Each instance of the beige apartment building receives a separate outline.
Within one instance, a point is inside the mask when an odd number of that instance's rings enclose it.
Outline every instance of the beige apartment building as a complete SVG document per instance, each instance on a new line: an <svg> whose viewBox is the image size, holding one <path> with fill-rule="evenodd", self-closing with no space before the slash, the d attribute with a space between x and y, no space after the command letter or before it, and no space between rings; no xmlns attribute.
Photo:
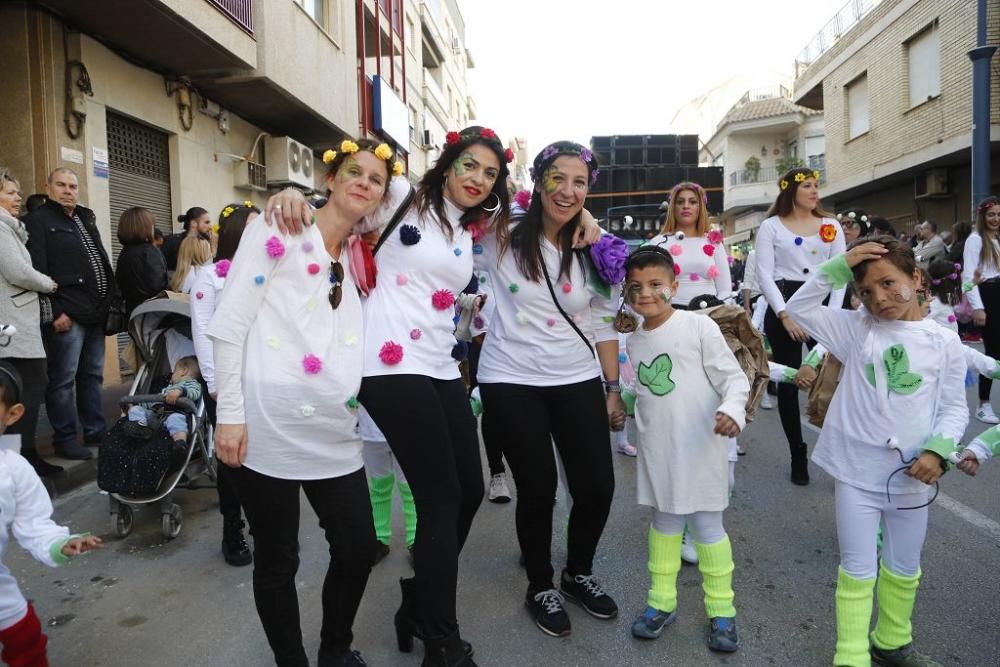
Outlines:
<svg viewBox="0 0 1000 667"><path fill-rule="evenodd" d="M972 218L970 153L972 114L972 66L967 54L976 44L976 0L855 0L848 3L798 57L793 102L824 113L826 181L822 194L827 209L861 208L889 219L898 231L910 231L916 223L930 218L946 228L957 221ZM997 192L1000 174L1000 70L994 62L991 78L992 191ZM988 43L1000 42L1000 6L990 3Z"/></svg>

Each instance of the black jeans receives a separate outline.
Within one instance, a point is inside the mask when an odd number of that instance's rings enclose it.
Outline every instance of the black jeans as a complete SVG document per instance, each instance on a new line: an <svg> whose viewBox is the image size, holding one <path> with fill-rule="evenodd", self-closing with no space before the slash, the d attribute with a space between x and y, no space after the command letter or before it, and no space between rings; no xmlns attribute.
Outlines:
<svg viewBox="0 0 1000 667"><path fill-rule="evenodd" d="M502 443L495 433L495 429L490 426L490 417L484 411L481 418L480 426L483 445L486 454L489 471L491 476L507 472L503 460L503 452ZM470 390L479 385L477 375L482 345L474 341L469 344L469 370Z"/></svg>
<svg viewBox="0 0 1000 667"><path fill-rule="evenodd" d="M417 527L413 551L415 579L420 620L428 637L439 638L452 634L458 627L456 604L458 556L468 536L472 521L484 495L484 488L476 427L464 385L460 379L441 380L419 375L388 375L363 378L359 399L384 435L410 485L417 514Z"/></svg>
<svg viewBox="0 0 1000 667"><path fill-rule="evenodd" d="M979 291L987 317L982 332L982 338L985 354L995 359L1000 355L1000 279L982 282L979 286ZM978 389L980 402L989 402L993 380L980 374Z"/></svg>
<svg viewBox="0 0 1000 667"><path fill-rule="evenodd" d="M568 529L568 552L566 568L571 575L590 575L597 546L609 515L615 485L605 397L600 380L594 379L569 385L542 387L502 383L480 384L485 412L491 413L498 434L502 439L517 491L516 521L517 535L524 557L531 590L537 592L552 588L553 571L551 555L553 503L557 489L557 470L552 444L553 439L563 464L572 501Z"/></svg>
<svg viewBox="0 0 1000 667"><path fill-rule="evenodd" d="M12 365L21 377L23 392L21 400L25 407L25 412L20 420L6 429L7 434L21 436L21 453L25 454L36 451L36 434L39 415L41 405L44 400L47 383L47 362L45 358L30 359L20 358L5 358L4 360Z"/></svg>
<svg viewBox="0 0 1000 667"><path fill-rule="evenodd" d="M291 480L274 478L243 467L232 470L254 540L253 590L257 612L279 667L309 667L302 641L295 578L299 564L299 528L300 490L304 491L319 520L329 546L330 562L322 589L322 621L319 666L330 664L334 657L350 649L354 619L364 592L375 554L375 536L367 482L363 468L341 477L313 480Z"/></svg>
<svg viewBox="0 0 1000 667"><path fill-rule="evenodd" d="M217 478L216 485L219 501L219 510L223 517L230 520L242 518L242 508L237 491L234 470L220 462L217 467ZM206 410L205 414L211 424L216 426L216 401L206 392L204 396Z"/></svg>

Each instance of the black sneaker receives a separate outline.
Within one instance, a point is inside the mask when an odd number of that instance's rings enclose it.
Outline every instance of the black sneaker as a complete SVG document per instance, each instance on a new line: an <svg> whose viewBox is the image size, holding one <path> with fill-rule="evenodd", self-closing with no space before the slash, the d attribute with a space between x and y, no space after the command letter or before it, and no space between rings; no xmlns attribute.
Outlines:
<svg viewBox="0 0 1000 667"><path fill-rule="evenodd" d="M739 641L737 631L735 618L715 617L710 620L708 644L709 649L713 651L732 653L736 651L739 646Z"/></svg>
<svg viewBox="0 0 1000 667"><path fill-rule="evenodd" d="M881 649L873 645L869 648L873 664L894 667L943 667L940 663L917 651L911 643L896 649Z"/></svg>
<svg viewBox="0 0 1000 667"><path fill-rule="evenodd" d="M538 627L545 633L554 637L564 637L571 634L571 627L569 618L563 607L563 596L555 589L550 589L535 593L529 588L526 596L525 605L530 611Z"/></svg>
<svg viewBox="0 0 1000 667"><path fill-rule="evenodd" d="M593 616L600 619L614 619L618 613L618 607L612 598L606 594L593 576L589 575L577 575L572 577L564 570L561 577L560 590L567 598L579 604L589 613Z"/></svg>
<svg viewBox="0 0 1000 667"><path fill-rule="evenodd" d="M223 527L222 553L226 562L231 565L237 567L249 565L253 562L253 556L249 546L246 541L243 533L244 523L238 516L231 518L224 518Z"/></svg>

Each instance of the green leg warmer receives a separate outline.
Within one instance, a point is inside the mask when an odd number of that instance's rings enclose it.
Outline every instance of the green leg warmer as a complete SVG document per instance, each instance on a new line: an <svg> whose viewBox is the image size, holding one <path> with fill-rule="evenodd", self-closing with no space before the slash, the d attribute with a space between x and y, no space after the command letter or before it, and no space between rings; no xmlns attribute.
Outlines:
<svg viewBox="0 0 1000 667"><path fill-rule="evenodd" d="M878 615L875 629L871 636L873 643L879 648L892 650L897 649L912 642L912 633L911 618L921 574L910 577L894 574L880 564L880 572L876 589L879 606Z"/></svg>
<svg viewBox="0 0 1000 667"><path fill-rule="evenodd" d="M391 523L392 507L392 493L395 481L394 474L383 477L369 477L370 495L375 529L377 540L387 545L391 542L392 527Z"/></svg>
<svg viewBox="0 0 1000 667"><path fill-rule="evenodd" d="M849 667L870 667L868 632L870 626L873 603L873 591L876 579L856 579L847 574L843 569L839 569L836 597L837 642L833 665Z"/></svg>
<svg viewBox="0 0 1000 667"><path fill-rule="evenodd" d="M410 487L407 483L400 482L398 486L401 498L404 517L405 534L406 544L408 548L413 546L415 538L417 522L417 516L412 493Z"/></svg>
<svg viewBox="0 0 1000 667"><path fill-rule="evenodd" d="M736 616L736 610L733 604L734 594L732 587L732 574L734 570L731 543L727 536L715 544L705 545L695 542L695 547L699 560L698 566L703 578L704 601L706 612L709 618L723 617L731 618Z"/></svg>
<svg viewBox="0 0 1000 667"><path fill-rule="evenodd" d="M660 611L667 612L675 612L677 605L677 598L676 579L681 566L680 554L682 538L682 534L666 535L658 532L651 526L648 533L649 547L649 556L648 567L651 578L651 587L648 594L647 601L648 605Z"/></svg>

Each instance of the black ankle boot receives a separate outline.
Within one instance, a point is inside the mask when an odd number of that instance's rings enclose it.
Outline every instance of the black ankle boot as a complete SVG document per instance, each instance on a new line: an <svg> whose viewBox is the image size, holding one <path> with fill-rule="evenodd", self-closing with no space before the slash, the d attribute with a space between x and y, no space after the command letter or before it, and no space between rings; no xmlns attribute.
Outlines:
<svg viewBox="0 0 1000 667"><path fill-rule="evenodd" d="M423 629L419 621L417 595L415 578L400 578L401 598L401 604L394 617L394 624L396 632L398 651L406 653L413 652L413 638L419 639L426 642ZM462 641L465 652L468 657L473 656L473 648L468 642Z"/></svg>
<svg viewBox="0 0 1000 667"><path fill-rule="evenodd" d="M433 639L429 638L424 639L425 655L420 667L478 667L467 650L469 644L461 639L459 632L457 630L446 637Z"/></svg>
<svg viewBox="0 0 1000 667"><path fill-rule="evenodd" d="M808 469L808 462L807 447L806 443L801 443L800 447L791 447L791 482L796 485L803 486L808 485L810 481Z"/></svg>
<svg viewBox="0 0 1000 667"><path fill-rule="evenodd" d="M222 548L223 557L227 563L234 566L245 566L251 564L253 559L252 554L243 534L244 522L237 516L224 518Z"/></svg>
<svg viewBox="0 0 1000 667"><path fill-rule="evenodd" d="M49 463L40 457L36 450L22 450L22 455L31 465L39 477L53 476L64 471L63 467Z"/></svg>

